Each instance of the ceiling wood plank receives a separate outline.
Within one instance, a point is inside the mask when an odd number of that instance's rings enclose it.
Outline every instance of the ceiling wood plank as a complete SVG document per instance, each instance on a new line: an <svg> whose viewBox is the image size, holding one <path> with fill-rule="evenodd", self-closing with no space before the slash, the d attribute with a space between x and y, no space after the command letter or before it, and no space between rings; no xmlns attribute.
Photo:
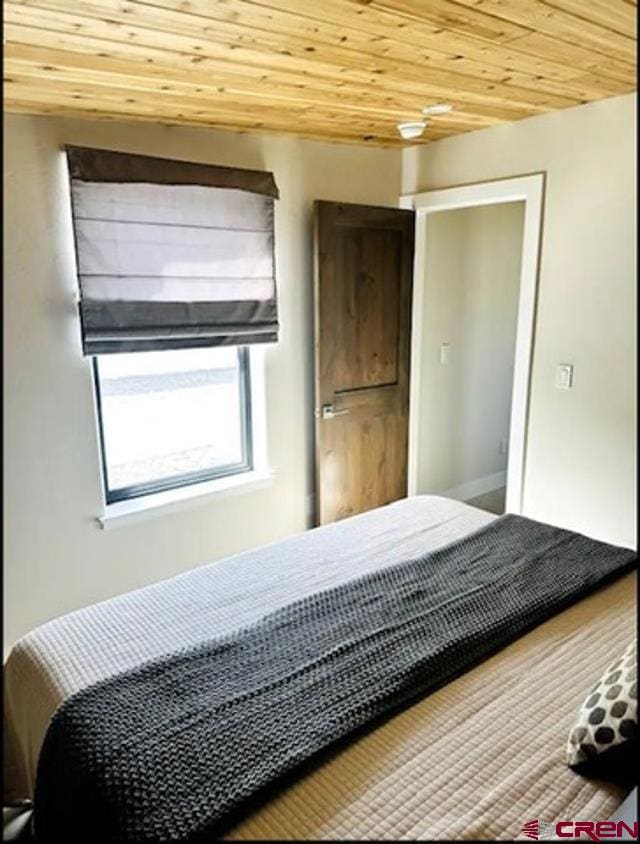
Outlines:
<svg viewBox="0 0 640 844"><path fill-rule="evenodd" d="M320 79L331 88L342 90L358 84L365 95L373 89L393 96L398 93L404 93L413 97L414 116L418 116L423 104L445 98L464 110L492 116L494 111L514 109L523 117L568 105L578 104L579 100L560 97L554 94L521 88L508 84L500 85L484 82L475 83L471 92L464 84L446 86L447 79L438 78L438 85L434 80L434 74L429 74L425 80L406 80L402 77L386 77L354 71L346 81L341 73L331 67L302 78L294 72L287 78L296 80L303 97L305 89ZM6 52L15 44L26 44L43 47L49 43L58 49L75 50L86 56L86 47L89 42L95 54L85 57L87 68L98 67L102 60L112 57L125 59L135 57L150 64L165 60L170 51L139 43L144 37L138 38L134 45L123 45L112 39L90 39L78 33L73 25L69 25L59 16L57 31L43 30L36 27L17 26L11 23L7 15L5 26ZM264 83L287 71L269 71L259 64L241 64L229 59L212 59L204 49L193 63L193 56L187 64L217 73L241 72L254 80L259 77Z"/></svg>
<svg viewBox="0 0 640 844"><path fill-rule="evenodd" d="M399 13L426 22L435 27L442 28L452 32L458 32L495 43L502 43L511 41L530 32L532 28L529 24L511 20L476 11L472 6L466 7L450 0L387 0L366 0L368 6L397 14Z"/></svg>
<svg viewBox="0 0 640 844"><path fill-rule="evenodd" d="M107 108L84 107L74 100L72 104L61 102L56 98L54 104L28 99L16 100L11 113L50 118L61 117L82 120L105 120L130 123L147 122L171 128L185 126L218 131L230 131L240 134L274 134L274 129L255 122L242 127L235 122L229 123L219 120L214 124L186 111L181 113L179 119L172 120L156 109L144 109L129 107L112 111ZM356 133L348 135L339 135L314 131L310 133L298 128L294 132L290 124L276 129L278 135L330 143L359 144L380 147L396 148L401 146L400 138L387 138L375 136L361 136ZM422 144L430 141L421 139Z"/></svg>
<svg viewBox="0 0 640 844"><path fill-rule="evenodd" d="M352 115L365 114L384 119L394 124L403 119L408 109L394 98L378 98L366 95L358 96L348 93L333 94L330 88L323 92L308 88L305 95L298 89L291 86L276 85L271 81L260 81L252 88L243 87L243 78L229 75L213 79L211 75L197 71L175 74L169 83L164 69L140 63L135 64L103 58L95 69L88 69L84 57L57 50L35 51L31 48L11 44L6 49L7 56L11 60L12 74L29 73L33 78L64 79L71 81L90 81L107 87L114 83L133 89L174 93L185 93L199 97L201 103L230 99L251 108L262 105L267 94L273 102L287 104L303 103L314 109L337 109L343 112L347 121ZM436 126L444 121L449 126L465 129L482 128L504 122L499 116L477 114L460 108L440 120L432 119Z"/></svg>
<svg viewBox="0 0 640 844"><path fill-rule="evenodd" d="M601 26L586 17L579 17L549 5L539 0L455 0L461 6L483 12L509 22L521 23L526 20L530 31L536 31L570 44L578 42L586 48L605 55L624 59L630 62L635 60L636 49L633 35L627 36ZM373 0L388 5L419 3L419 0ZM585 3L582 7L586 13L589 5ZM523 32L518 38L531 33Z"/></svg>
<svg viewBox="0 0 640 844"><path fill-rule="evenodd" d="M208 107L212 114L225 107L239 112L262 110L266 93L258 89L251 91L229 87L221 89L212 84L175 81L169 84L160 76L141 73L135 76L129 73L104 73L66 66L48 64L46 68L46 82L58 81L74 85L91 85L97 100L102 96L102 89L112 90L119 89L132 95L143 95L150 99L167 100L167 96L175 95L181 98L180 103L190 103L204 110ZM356 104L328 98L296 99L289 96L276 96L270 92L270 103L276 110L296 112L312 112L316 120L329 115L348 124L356 125L363 120L375 121L379 124L385 122L392 127L403 119L403 109L380 106L372 102ZM457 113L445 122L431 120L430 127L458 128L461 132L500 124L500 119ZM7 82L18 79L43 80L43 67L33 62L14 60L12 74L6 77ZM208 95L206 99L202 97L203 92Z"/></svg>
<svg viewBox="0 0 640 844"><path fill-rule="evenodd" d="M75 0L4 0L5 111L144 121L285 134L350 143L400 147L397 122L419 119L423 106L439 101L451 104L454 111L431 120L419 144L635 90L635 6L626 0L323 0L320 4L302 0Z"/></svg>
<svg viewBox="0 0 640 844"><path fill-rule="evenodd" d="M48 74L59 68L76 68L84 77L91 73L99 73L108 81L111 76L140 76L155 81L160 87L169 90L176 85L188 84L195 93L228 93L241 98L299 99L321 104L330 100L353 110L372 110L399 120L418 112L430 90L426 88L418 95L354 84L338 88L332 83L309 77L302 85L295 75L255 71L249 87L246 70L242 73L231 73L227 65L214 64L210 67L201 65L182 67L179 54L172 63L165 53L155 62L125 60L103 56L88 61L86 54L73 52L69 49L52 49L16 43L10 40L5 49L5 56L12 68L27 63L36 65L41 73ZM487 105L453 100L456 109L451 113L437 118L437 122L479 128L529 116L526 108L502 107L493 103ZM594 97L624 93L634 89L614 80L599 78L588 74L571 82L572 95L585 101ZM563 83L545 82L543 87L553 93L561 93ZM437 90L432 98L437 99L443 91ZM14 31L9 29L11 39L15 37Z"/></svg>
<svg viewBox="0 0 640 844"><path fill-rule="evenodd" d="M617 77L629 82L632 78L628 68L633 68L635 74L635 64L628 62L621 63L619 59L605 57L585 49L580 42L570 43L562 41L552 37L545 33L536 31L520 38L511 45L515 48L531 52L532 54L544 56L552 61L562 61L595 73L603 71L604 75ZM585 53L589 55L592 59L597 56L599 60L595 63L585 60ZM622 66L628 69L624 74L620 72Z"/></svg>
<svg viewBox="0 0 640 844"><path fill-rule="evenodd" d="M240 10L238 0L145 0L145 20L149 22L148 6L180 11L196 18L200 27L215 22L215 32L219 32L221 22L238 22L241 18L254 32L259 29L279 35L285 43L293 38L302 39L307 50L315 45L327 43L346 47L370 54L381 55L430 69L452 71L498 81L508 76L516 83L525 87L534 86L543 78L568 80L584 75L584 69L557 64L546 63L531 56L510 53L493 48L489 51L486 44L476 40L471 51L478 59L469 58L457 51L466 47L458 42L446 51L441 43L436 49L430 45L442 33L431 27L418 44L372 33L346 25L348 21L340 25L322 20L303 17L282 11L275 13L252 2L243 2ZM137 3L124 0L119 7L133 20L139 15L141 6ZM627 69L625 84L635 80L634 68L630 65ZM604 77L608 74L603 70L599 75ZM88 9L85 1L82 12Z"/></svg>
<svg viewBox="0 0 640 844"><path fill-rule="evenodd" d="M278 38L277 44L284 50L287 44L293 43L311 53L328 45L349 51L345 55L352 55L354 51L375 58L381 56L416 65L478 76L498 81L505 75L504 66L465 59L452 50L444 51L430 49L423 39L419 45L395 40L356 28L308 18L286 12L275 13L263 7L244 2L241 9L227 2L213 2L209 0L145 0L144 5L134 0L120 0L116 11L111 3L82 1L82 15L131 23L162 30L173 26L173 31L192 36L196 35L218 39L226 32L228 37L245 40L249 26L254 38L258 30ZM19 4L69 12L68 4L58 0L18 0ZM557 65L549 75L560 78L578 75L578 71ZM438 31L434 29L428 33L432 35ZM234 25L225 29L225 23Z"/></svg>
<svg viewBox="0 0 640 844"><path fill-rule="evenodd" d="M508 44L497 46L480 39L446 29L435 30L420 20L399 16L369 4L363 5L357 2L349 4L342 0L322 0L321 4L312 2L302 3L298 0L249 0L249 5L256 5L278 12L295 11L313 20L320 18L330 20L338 24L345 19L345 7L353 5L355 12L354 19L357 25L369 32L410 40L416 43L428 43L432 48L456 51L459 55L491 62L493 57L499 57L499 64L516 69L529 70L552 78L554 68L562 67L565 74L574 72L577 67L584 71L601 72L628 82L635 74L635 61L627 62L598 54L581 46L579 42L570 45L570 57L549 60L544 50L531 50L522 47L524 36ZM213 4L226 3L236 7L243 4L245 0L211 0ZM196 2L208 2L208 0L184 0L191 6ZM556 46L566 46L556 41ZM570 78L564 75L556 78Z"/></svg>
<svg viewBox="0 0 640 844"><path fill-rule="evenodd" d="M622 0L576 0L544 0L545 5L574 15L578 18L592 21L600 26L631 38L637 38L637 11L636 6Z"/></svg>
<svg viewBox="0 0 640 844"><path fill-rule="evenodd" d="M467 72L501 78L507 66L534 75L543 73L550 78L567 79L578 74L576 70L561 64L549 63L530 57L514 55L511 51L465 35L450 33L422 22L408 24L405 20L389 15L382 15L365 6L354 6L351 14L346 16L344 0L324 0L321 5L310 3L302 5L296 0L281 0L263 4L259 0L144 0L148 5L179 10L210 20L237 22L241 20L253 29L260 29L286 36L294 32L312 43L318 40L347 46L420 64L432 63L437 67L465 72L465 63L472 63ZM442 35L449 36L449 40L444 41Z"/></svg>
<svg viewBox="0 0 640 844"><path fill-rule="evenodd" d="M112 92L107 96L101 95L99 107L95 106L95 87L78 84L71 85L48 82L41 91L34 95L29 76L15 75L8 84L15 93L15 102L25 104L36 102L49 108L48 113L55 113L56 104L79 112L97 114L104 105L110 106L106 110L113 114L121 114L123 118L132 119L139 115L153 115L160 123L180 125L187 116L196 124L213 128L236 128L248 130L269 130L274 123L279 134L297 135L303 133L308 137L316 135L322 139L343 138L358 142L370 142L396 146L402 143L397 133L372 134L370 123L351 121L347 123L333 120L331 116L326 117L324 130L317 132L308 130L309 125L315 125L303 114L294 115L273 110L261 113L259 117L245 110L217 109L213 118L207 111L182 98L166 96L171 108L167 108L167 102L150 101L141 96L122 96L123 92ZM443 137L443 130L434 129L418 141L424 143ZM456 130L452 133L447 130L446 135L462 133Z"/></svg>
<svg viewBox="0 0 640 844"><path fill-rule="evenodd" d="M206 39L201 26L192 31L178 15L171 15L162 28L160 24L142 27L129 23L130 17L122 12L114 12L111 17L87 17L67 12L68 0L41 0L48 10L37 8L32 0L5 4L5 22L75 34L89 32L98 37L140 45L161 47L200 56L262 68L271 67L308 76L322 73L331 76L341 83L346 73L366 84L385 85L388 78L399 78L416 86L428 83L432 89L449 90L458 94L475 94L487 99L543 110L562 108L578 104L578 99L507 83L503 84L452 71L428 70L427 79L423 70L410 63L403 63L381 56L374 59L356 51L334 48L309 52L308 47L291 42L282 47L282 42L275 36L248 34L238 41L237 25L222 24L216 41ZM111 4L104 0L102 4L90 3L93 16ZM230 35L226 29L236 26Z"/></svg>

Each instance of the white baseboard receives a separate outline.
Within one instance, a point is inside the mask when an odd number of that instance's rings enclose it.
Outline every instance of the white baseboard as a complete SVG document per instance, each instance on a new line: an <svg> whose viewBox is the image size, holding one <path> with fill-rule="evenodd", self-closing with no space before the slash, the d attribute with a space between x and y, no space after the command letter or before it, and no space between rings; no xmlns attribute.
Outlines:
<svg viewBox="0 0 640 844"><path fill-rule="evenodd" d="M506 486L506 477L507 475L506 470L471 481L440 493L441 496L463 501L468 500Z"/></svg>

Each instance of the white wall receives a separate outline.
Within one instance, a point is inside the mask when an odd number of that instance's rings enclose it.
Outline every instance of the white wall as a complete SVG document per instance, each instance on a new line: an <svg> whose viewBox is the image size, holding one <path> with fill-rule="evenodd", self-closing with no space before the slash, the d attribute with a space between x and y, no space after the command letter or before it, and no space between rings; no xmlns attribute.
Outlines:
<svg viewBox="0 0 640 844"><path fill-rule="evenodd" d="M548 172L524 497L526 514L626 544L635 544L635 95L631 95L438 142L403 152L161 126L5 116L5 317L5 645L35 625L59 614L223 556L306 528L307 497L312 491L312 407L311 202L315 198L396 206L400 183L407 192L540 171ZM272 486L110 531L101 531L94 522L102 507L90 365L81 355L74 305L75 281L65 168L58 148L66 142L274 171L282 196L276 211L277 261L283 340L267 354L269 448L276 475ZM554 368L557 362L575 363L575 390L561 393L553 388Z"/></svg>
<svg viewBox="0 0 640 844"><path fill-rule="evenodd" d="M313 488L312 437L312 202L315 198L397 206L401 157L394 151L142 124L98 123L5 115L5 163L4 182L5 238L4 269L5 387L5 646L34 626L60 614L243 549L269 542L307 527L308 498ZM270 455L275 477L270 487L226 498L109 531L100 530L94 519L102 512L99 459L90 365L81 355L75 303L75 280L65 164L59 147L67 142L219 164L273 170L282 196L276 204L276 255L282 328L280 343L266 354L267 419Z"/></svg>
<svg viewBox="0 0 640 844"><path fill-rule="evenodd" d="M635 93L491 129L447 139L403 152L403 192L407 193L543 171L546 175L543 230L524 484L524 514L587 533L602 539L632 546L636 541L636 106ZM554 389L555 366L559 363L575 364L575 387L570 391Z"/></svg>
<svg viewBox="0 0 640 844"><path fill-rule="evenodd" d="M422 220L428 228L424 278L414 280L414 284L424 284L417 460L417 493L447 494L465 499L504 485L508 454L500 452L500 441L508 439L509 430L524 216L524 202L514 202L432 213ZM440 363L440 346L449 343L449 363Z"/></svg>

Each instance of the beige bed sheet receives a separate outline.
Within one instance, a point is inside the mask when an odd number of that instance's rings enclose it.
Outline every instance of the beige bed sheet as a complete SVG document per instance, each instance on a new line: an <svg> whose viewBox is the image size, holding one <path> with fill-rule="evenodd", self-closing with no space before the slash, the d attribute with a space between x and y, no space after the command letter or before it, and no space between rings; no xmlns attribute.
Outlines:
<svg viewBox="0 0 640 844"><path fill-rule="evenodd" d="M572 772L565 764L565 748L570 727L585 694L612 658L635 634L635 574L631 574L560 614L477 667L357 741L299 781L233 829L227 837L234 840L311 839L515 840L528 820L607 820L625 797L624 789L609 783L588 780Z"/></svg>
<svg viewBox="0 0 640 844"><path fill-rule="evenodd" d="M587 688L611 658L634 635L634 575L629 575L539 627L472 671L346 747L250 815L229 833L230 839L343 839L384 838L513 839L524 822L538 817L546 821L607 818L625 796L619 787L585 780L565 768L564 749L569 726ZM51 715L62 700L94 681L185 644L197 642L239 626L284 603L383 566L435 549L480 527L495 517L461 503L433 496L420 496L244 554L238 555L68 615L36 629L14 646L5 667L5 788L7 797L28 796L32 792L39 750Z"/></svg>

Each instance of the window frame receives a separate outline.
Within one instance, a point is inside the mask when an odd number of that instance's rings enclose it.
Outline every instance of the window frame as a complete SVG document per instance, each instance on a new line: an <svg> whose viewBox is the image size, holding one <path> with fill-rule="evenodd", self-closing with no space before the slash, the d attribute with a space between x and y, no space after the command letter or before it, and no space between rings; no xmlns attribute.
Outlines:
<svg viewBox="0 0 640 844"><path fill-rule="evenodd" d="M102 481L105 502L107 506L159 493L191 486L205 482L238 475L253 471L255 462L253 431L251 367L249 346L237 346L239 368L241 439L243 460L237 463L172 476L156 481L132 485L115 489L110 489L107 460L106 443L103 424L102 399L98 355L92 355L91 360L94 385Z"/></svg>

